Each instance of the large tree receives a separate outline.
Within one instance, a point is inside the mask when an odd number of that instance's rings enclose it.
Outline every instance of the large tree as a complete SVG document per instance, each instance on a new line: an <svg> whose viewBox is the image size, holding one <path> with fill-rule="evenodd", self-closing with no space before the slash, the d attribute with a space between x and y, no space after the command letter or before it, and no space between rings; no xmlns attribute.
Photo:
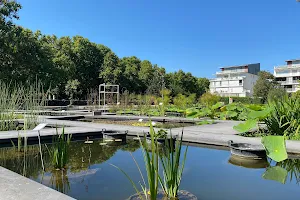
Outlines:
<svg viewBox="0 0 300 200"><path fill-rule="evenodd" d="M265 102L266 102L268 95L269 91L275 87L277 85L274 78L273 74L269 73L271 72L264 71L260 71L258 75L259 76L258 79L255 84L253 89L254 95L254 96L262 99L264 103Z"/></svg>
<svg viewBox="0 0 300 200"><path fill-rule="evenodd" d="M110 51L104 56L104 60L100 71L99 76L102 80L102 82L109 84L119 84L120 80L120 76L122 72L119 59L116 54L111 51Z"/></svg>
<svg viewBox="0 0 300 200"><path fill-rule="evenodd" d="M120 60L120 63L122 71L122 77L121 79L122 87L124 87L130 92L140 93L142 92L141 87L141 82L138 77L138 74L140 70L140 66L141 62L137 57L133 56L129 57L125 57Z"/></svg>
<svg viewBox="0 0 300 200"><path fill-rule="evenodd" d="M140 69L138 73L138 77L141 83L141 89L142 91L146 91L150 84L152 77L153 79L154 70L152 65L150 61L146 60L145 60L140 63Z"/></svg>

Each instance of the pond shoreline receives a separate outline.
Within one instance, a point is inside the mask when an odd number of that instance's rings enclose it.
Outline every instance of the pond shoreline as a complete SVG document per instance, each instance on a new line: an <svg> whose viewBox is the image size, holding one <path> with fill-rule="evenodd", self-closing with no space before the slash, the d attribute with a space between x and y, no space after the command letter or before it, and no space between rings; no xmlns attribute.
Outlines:
<svg viewBox="0 0 300 200"><path fill-rule="evenodd" d="M171 129L172 135L175 135L183 133L183 142L192 146L197 146L202 145L217 149L228 150L228 140L231 140L235 142L249 143L255 145L261 145L261 138L252 138L240 136L238 134L232 127L241 122L237 121L230 121L216 120L214 124L209 124L197 126L189 126L182 128L175 128ZM72 198L22 176L0 166L0 186L2 183L4 189L1 193L5 199L15 199L19 198L20 194L27 196L34 199L50 199L46 197L51 195L51 199L72 199ZM125 125L107 124L77 121L72 121L72 116L58 117L41 116L41 121L50 125L65 126L65 132L72 135L72 137L80 137L84 139L88 136L93 136L98 137L102 135L101 129L121 131L128 131L128 136L131 137L142 136L149 131L149 127L138 127ZM20 136L22 137L26 136L29 141L37 141L38 131L29 130L27 131L2 131L0 134L0 144L2 147L6 143L11 143L11 140L17 140ZM288 151L290 158L297 158L300 154L300 141L289 141L286 141L287 153ZM56 129L54 128L40 130L41 138L49 141L56 133ZM16 193L16 188L9 186L7 189L7 185L9 181L7 177L12 177L14 180L14 185L20 185ZM178 119L165 117L160 119L170 120L174 121L179 120L184 121L185 119L181 118ZM73 116L77 119L85 116ZM58 133L61 133L61 128L58 128ZM110 120L116 116L109 116ZM141 118L138 116L133 117L136 119ZM94 116L88 116L89 120ZM186 119L187 121L195 121L190 119ZM123 116L118 118L128 118ZM42 190L42 192L33 192Z"/></svg>
<svg viewBox="0 0 300 200"><path fill-rule="evenodd" d="M221 120L214 120L215 124L210 124L195 126L189 126L181 128L164 129L168 131L171 130L172 135L179 135L183 130L183 141L187 142L212 145L223 146L227 147L229 139L235 142L254 144L262 146L260 137L247 137L239 136L237 131L233 130L233 126L238 124L241 121ZM71 134L75 137L84 137L92 135L97 136L101 135L101 129L120 131L128 131L128 135L133 136L142 136L149 131L149 127L144 127L114 124L97 123L89 122L75 121L69 120L73 118L76 119L81 118L79 117L90 119L104 118L129 120L142 118L143 119L149 119L149 117L131 116L90 116L92 115L84 116L62 116L58 117L48 116L41 116L41 122L54 126L65 126L65 132ZM19 137L27 137L31 140L36 140L38 135L38 131L27 130L29 131L2 131L0 135L0 143L11 143L11 139L15 140ZM287 140L286 143L287 152L291 154L300 154L300 141L295 141ZM174 118L170 117L157 117L150 120L161 120L177 122L184 122L199 121L199 119ZM40 132L42 139L46 139L51 140L52 136L56 134L55 128L41 130ZM62 128L58 128L58 132L60 132Z"/></svg>

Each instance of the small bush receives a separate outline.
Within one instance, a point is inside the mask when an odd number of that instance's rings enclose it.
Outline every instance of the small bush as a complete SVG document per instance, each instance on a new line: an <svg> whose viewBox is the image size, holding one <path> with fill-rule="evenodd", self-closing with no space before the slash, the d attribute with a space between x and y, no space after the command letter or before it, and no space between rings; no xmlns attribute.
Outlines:
<svg viewBox="0 0 300 200"><path fill-rule="evenodd" d="M209 92L204 93L200 98L200 102L204 105L207 106L211 106L215 104L220 101L220 96L213 94Z"/></svg>

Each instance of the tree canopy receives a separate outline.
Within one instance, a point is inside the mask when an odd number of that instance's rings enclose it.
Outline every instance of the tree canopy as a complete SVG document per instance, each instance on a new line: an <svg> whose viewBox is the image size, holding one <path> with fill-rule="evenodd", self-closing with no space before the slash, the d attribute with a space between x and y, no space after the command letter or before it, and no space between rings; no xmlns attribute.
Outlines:
<svg viewBox="0 0 300 200"><path fill-rule="evenodd" d="M20 4L11 0L2 0L0 3L0 79L5 82L20 82L24 84L28 84L35 80L39 80L43 82L45 87L50 89L58 98L85 98L89 90L93 89L97 89L100 83L120 84L120 91L127 91L131 93L142 94L148 93L156 95L160 95L161 89L170 89L172 97L180 94L185 95L196 94L199 96L204 93L209 86L209 79L196 77L191 74L180 70L176 72L166 73L165 68L152 63L148 60L142 60L134 56L120 58L109 48L101 44L97 44L92 42L88 39L81 36L68 36L58 37L54 35L48 35L42 34L40 30L35 32L19 26L14 23L12 19L18 19L18 12L21 8Z"/></svg>
<svg viewBox="0 0 300 200"><path fill-rule="evenodd" d="M269 92L271 89L275 88L275 87L277 84L274 77L270 72L264 71L260 71L258 75L259 76L258 79L255 84L253 89L254 95L255 97L262 98L263 102L264 102L267 100Z"/></svg>

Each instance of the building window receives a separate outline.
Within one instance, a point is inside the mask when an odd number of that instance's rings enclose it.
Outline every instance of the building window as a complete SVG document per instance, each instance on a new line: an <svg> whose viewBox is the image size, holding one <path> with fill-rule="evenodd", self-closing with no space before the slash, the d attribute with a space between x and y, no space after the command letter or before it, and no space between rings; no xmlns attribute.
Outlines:
<svg viewBox="0 0 300 200"><path fill-rule="evenodd" d="M242 86L243 84L243 80L239 80L239 86Z"/></svg>
<svg viewBox="0 0 300 200"><path fill-rule="evenodd" d="M220 86L222 86L222 81L218 82L220 83Z"/></svg>

